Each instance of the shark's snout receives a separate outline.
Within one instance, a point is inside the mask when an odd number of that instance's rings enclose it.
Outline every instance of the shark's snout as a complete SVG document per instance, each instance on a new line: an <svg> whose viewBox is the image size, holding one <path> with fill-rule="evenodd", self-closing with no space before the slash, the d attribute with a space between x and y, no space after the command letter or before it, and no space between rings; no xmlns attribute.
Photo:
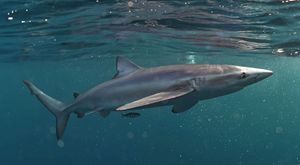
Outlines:
<svg viewBox="0 0 300 165"><path fill-rule="evenodd" d="M256 79L259 80L257 81L262 80L266 78L271 76L272 74L273 76L273 72L271 70L261 69L255 69L257 70L253 73L256 74Z"/></svg>
<svg viewBox="0 0 300 165"><path fill-rule="evenodd" d="M266 78L274 74L273 73L271 70L265 70L259 74L261 75L261 76Z"/></svg>
<svg viewBox="0 0 300 165"><path fill-rule="evenodd" d="M268 77L269 77L274 73L270 70L257 68L247 67L239 67L240 71L241 72L246 74L247 75L248 75L244 82L242 83L245 85L249 85L260 81L267 78Z"/></svg>
<svg viewBox="0 0 300 165"><path fill-rule="evenodd" d="M270 70L257 68L245 67L240 67L238 68L242 71L240 72L244 72L250 75L256 75L258 77L262 78L266 78L272 75L274 73Z"/></svg>

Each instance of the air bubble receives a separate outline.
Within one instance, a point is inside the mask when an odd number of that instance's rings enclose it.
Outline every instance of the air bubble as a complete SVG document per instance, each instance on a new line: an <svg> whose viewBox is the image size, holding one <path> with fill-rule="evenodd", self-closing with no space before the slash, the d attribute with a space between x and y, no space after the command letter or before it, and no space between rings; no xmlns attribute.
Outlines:
<svg viewBox="0 0 300 165"><path fill-rule="evenodd" d="M278 48L276 52L279 53L283 53L285 51L281 48L279 48L279 50Z"/></svg>
<svg viewBox="0 0 300 165"><path fill-rule="evenodd" d="M132 1L128 1L128 7L133 7L134 3Z"/></svg>
<svg viewBox="0 0 300 165"><path fill-rule="evenodd" d="M134 134L133 132L128 132L127 135L128 139L133 139L135 135Z"/></svg>
<svg viewBox="0 0 300 165"><path fill-rule="evenodd" d="M142 135L143 138L147 138L148 136L148 134L145 130Z"/></svg>
<svg viewBox="0 0 300 165"><path fill-rule="evenodd" d="M64 142L62 140L58 140L57 143L58 147L63 148L64 146Z"/></svg>
<svg viewBox="0 0 300 165"><path fill-rule="evenodd" d="M56 132L56 128L54 127L50 127L49 131L50 131L51 134L55 134Z"/></svg>
<svg viewBox="0 0 300 165"><path fill-rule="evenodd" d="M276 127L275 131L278 135L279 134L283 133L283 128L279 126L277 127Z"/></svg>

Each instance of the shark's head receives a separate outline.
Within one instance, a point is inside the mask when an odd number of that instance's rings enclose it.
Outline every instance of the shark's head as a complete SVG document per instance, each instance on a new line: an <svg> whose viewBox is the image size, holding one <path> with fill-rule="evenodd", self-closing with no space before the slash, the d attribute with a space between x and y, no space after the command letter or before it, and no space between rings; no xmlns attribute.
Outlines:
<svg viewBox="0 0 300 165"><path fill-rule="evenodd" d="M272 75L273 73L272 71L264 69L255 68L238 66L226 65L220 65L211 69L212 73L210 73L210 76L206 77L204 85L205 84L206 84L204 88L209 90L205 91L212 94L212 96L217 95L223 95L231 93L239 90L242 89L247 86L262 80Z"/></svg>
<svg viewBox="0 0 300 165"><path fill-rule="evenodd" d="M243 87L247 86L262 80L272 75L273 73L272 71L264 69L254 68L248 67L236 66L237 69L238 67L238 72L236 74L238 77L236 81L236 85Z"/></svg>

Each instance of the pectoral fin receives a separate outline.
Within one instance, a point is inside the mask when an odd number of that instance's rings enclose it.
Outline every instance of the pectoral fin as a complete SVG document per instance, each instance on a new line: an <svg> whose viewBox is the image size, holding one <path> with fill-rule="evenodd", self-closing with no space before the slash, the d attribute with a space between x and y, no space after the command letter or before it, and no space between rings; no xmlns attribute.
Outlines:
<svg viewBox="0 0 300 165"><path fill-rule="evenodd" d="M140 107L146 106L164 101L165 101L179 97L187 94L193 91L195 89L188 87L184 87L182 88L178 88L173 90L157 93L141 99L132 102L124 105L116 109L118 111L127 110Z"/></svg>
<svg viewBox="0 0 300 165"><path fill-rule="evenodd" d="M177 104L174 105L172 109L172 112L175 113L180 113L185 111L191 108L196 104L197 104L198 100L197 98L187 98L183 100Z"/></svg>

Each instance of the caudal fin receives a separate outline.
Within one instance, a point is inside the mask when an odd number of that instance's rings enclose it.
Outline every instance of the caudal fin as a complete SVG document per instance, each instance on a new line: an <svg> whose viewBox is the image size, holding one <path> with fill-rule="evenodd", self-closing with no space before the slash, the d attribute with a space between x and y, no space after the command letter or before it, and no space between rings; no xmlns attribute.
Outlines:
<svg viewBox="0 0 300 165"><path fill-rule="evenodd" d="M61 140L62 137L65 129L67 125L68 120L70 115L70 113L64 110L68 107L68 106L62 102L55 99L47 95L42 91L35 86L35 85L30 82L26 80L23 80L24 84L28 87L31 93L31 94L35 95L40 102L56 117L56 134L57 140Z"/></svg>

